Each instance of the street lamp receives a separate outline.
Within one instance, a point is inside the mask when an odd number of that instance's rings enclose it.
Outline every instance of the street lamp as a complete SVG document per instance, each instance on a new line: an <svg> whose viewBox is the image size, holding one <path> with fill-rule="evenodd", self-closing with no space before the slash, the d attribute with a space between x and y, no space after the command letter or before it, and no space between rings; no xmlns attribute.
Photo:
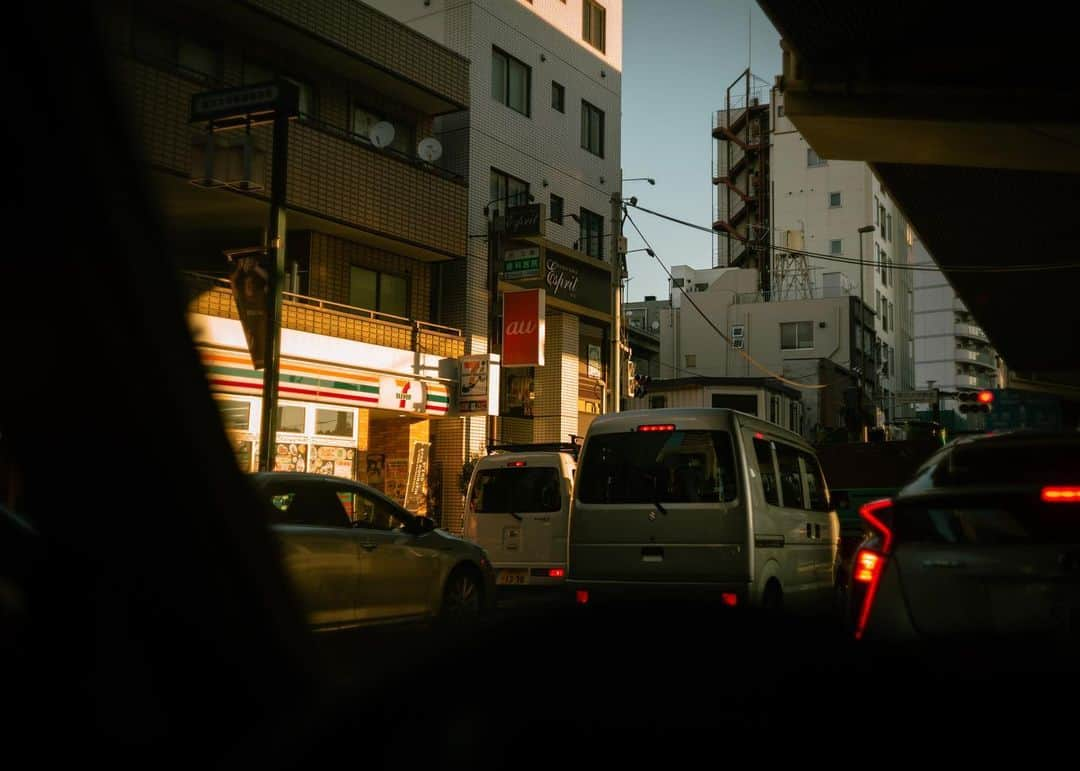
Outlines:
<svg viewBox="0 0 1080 771"><path fill-rule="evenodd" d="M641 181L647 181L651 185L656 185L654 178L643 177L641 178L626 178L622 179L622 182Z"/></svg>
<svg viewBox="0 0 1080 771"><path fill-rule="evenodd" d="M866 441L866 429L863 417L862 408L864 384L864 372L866 367L865 334L864 272L865 268L863 261L863 234L875 231L875 226L869 225L858 228L860 284L860 311L859 315L860 321L860 359L857 408L858 412L858 422L862 439Z"/></svg>

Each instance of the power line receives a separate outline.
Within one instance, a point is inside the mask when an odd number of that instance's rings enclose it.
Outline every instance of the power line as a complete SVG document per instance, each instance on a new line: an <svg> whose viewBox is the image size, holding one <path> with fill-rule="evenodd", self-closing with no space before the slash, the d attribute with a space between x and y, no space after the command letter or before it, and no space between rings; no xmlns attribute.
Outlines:
<svg viewBox="0 0 1080 771"><path fill-rule="evenodd" d="M890 262L888 267L898 270L925 271L947 271L951 273L967 273L971 272L984 273L1037 272L1047 271L1080 269L1080 263L1063 264L1049 263L1026 265L997 266L993 265L970 265L962 266L924 265ZM861 260L857 258L845 257L782 247L771 244L767 245L750 243L746 248L751 249L776 251L816 258L822 260L854 265L877 265L876 260L872 258ZM690 228L707 232L716 235L718 231L639 206L628 201L624 201L625 205Z"/></svg>
<svg viewBox="0 0 1080 771"><path fill-rule="evenodd" d="M807 385L787 378L780 374L773 371L756 360L742 349L735 347L731 339L721 330L715 324L700 308L689 293L680 285L678 288L686 299L713 330L739 354L754 366L776 379L797 388L809 390L820 390L826 388L827 384L815 385ZM652 250L652 254L674 285L674 277L634 221L627 212L626 217L647 247Z"/></svg>

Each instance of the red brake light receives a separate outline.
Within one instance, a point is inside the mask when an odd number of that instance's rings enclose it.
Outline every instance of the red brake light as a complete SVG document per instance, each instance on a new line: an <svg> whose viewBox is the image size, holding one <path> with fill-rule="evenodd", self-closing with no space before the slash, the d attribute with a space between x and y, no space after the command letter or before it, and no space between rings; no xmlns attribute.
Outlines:
<svg viewBox="0 0 1080 771"><path fill-rule="evenodd" d="M565 570L562 568L551 568L548 572L548 576L552 578L563 578L565 575Z"/></svg>
<svg viewBox="0 0 1080 771"><path fill-rule="evenodd" d="M589 595L588 591L584 590L576 590L576 603L580 605L584 605L588 603L589 599Z"/></svg>
<svg viewBox="0 0 1080 771"><path fill-rule="evenodd" d="M860 517L866 521L875 529L881 533L883 540L881 552L888 555L893 537L891 530L879 517L879 513L893 505L891 499L879 499L863 505L859 511Z"/></svg>
<svg viewBox="0 0 1080 771"><path fill-rule="evenodd" d="M731 607L736 607L738 599L736 593L730 593L726 592L721 594L721 599L724 605Z"/></svg>
<svg viewBox="0 0 1080 771"><path fill-rule="evenodd" d="M754 438L763 440L765 439L765 435L761 432L757 432L754 434Z"/></svg>
<svg viewBox="0 0 1080 771"><path fill-rule="evenodd" d="M994 398L993 392L989 391L980 391L977 396L978 402L982 404L988 404L992 402Z"/></svg>
<svg viewBox="0 0 1080 771"><path fill-rule="evenodd" d="M507 466L516 468L523 467L527 466L526 461L518 460L516 461L511 461L507 463Z"/></svg>
<svg viewBox="0 0 1080 771"><path fill-rule="evenodd" d="M1080 503L1080 486L1054 486L1052 487L1043 487L1041 493L1041 500L1050 503Z"/></svg>
<svg viewBox="0 0 1080 771"><path fill-rule="evenodd" d="M674 431L676 427L674 424L655 424L651 425L640 425L637 430L643 432L661 432Z"/></svg>
<svg viewBox="0 0 1080 771"><path fill-rule="evenodd" d="M870 551L863 550L858 553L855 563L855 570L854 579L859 582L866 583L871 583L879 570L883 559L880 555Z"/></svg>

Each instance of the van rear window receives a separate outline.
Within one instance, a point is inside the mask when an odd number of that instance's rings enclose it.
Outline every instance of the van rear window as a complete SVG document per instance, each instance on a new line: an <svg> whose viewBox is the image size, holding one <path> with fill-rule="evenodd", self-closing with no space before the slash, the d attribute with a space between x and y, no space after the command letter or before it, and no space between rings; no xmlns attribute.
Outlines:
<svg viewBox="0 0 1080 771"><path fill-rule="evenodd" d="M590 438L584 451L583 463L577 480L578 498L584 503L690 503L732 501L737 497L734 454L730 434L725 431L671 431L667 432L637 432L597 435Z"/></svg>
<svg viewBox="0 0 1080 771"><path fill-rule="evenodd" d="M550 467L524 467L520 468L499 468L478 471L472 490L470 504L471 510L478 513L518 513L559 511L562 507L559 471Z"/></svg>

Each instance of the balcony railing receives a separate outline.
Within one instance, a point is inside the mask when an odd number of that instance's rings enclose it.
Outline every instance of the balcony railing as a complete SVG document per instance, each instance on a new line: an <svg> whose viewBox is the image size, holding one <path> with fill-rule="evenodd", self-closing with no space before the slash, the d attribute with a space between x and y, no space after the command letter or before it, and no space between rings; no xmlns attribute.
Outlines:
<svg viewBox="0 0 1080 771"><path fill-rule="evenodd" d="M957 322L955 325L955 335L972 338L985 341L988 339L982 329L975 325L963 322Z"/></svg>
<svg viewBox="0 0 1080 771"><path fill-rule="evenodd" d="M961 362L972 363L993 369L997 366L993 356L985 352L961 348L956 348L956 360Z"/></svg>
<svg viewBox="0 0 1080 771"><path fill-rule="evenodd" d="M290 292L283 292L281 328L318 334L449 358L458 358L465 353L465 340L461 330L428 322L410 319ZM189 271L185 276L190 292L188 312L240 320L229 279Z"/></svg>

